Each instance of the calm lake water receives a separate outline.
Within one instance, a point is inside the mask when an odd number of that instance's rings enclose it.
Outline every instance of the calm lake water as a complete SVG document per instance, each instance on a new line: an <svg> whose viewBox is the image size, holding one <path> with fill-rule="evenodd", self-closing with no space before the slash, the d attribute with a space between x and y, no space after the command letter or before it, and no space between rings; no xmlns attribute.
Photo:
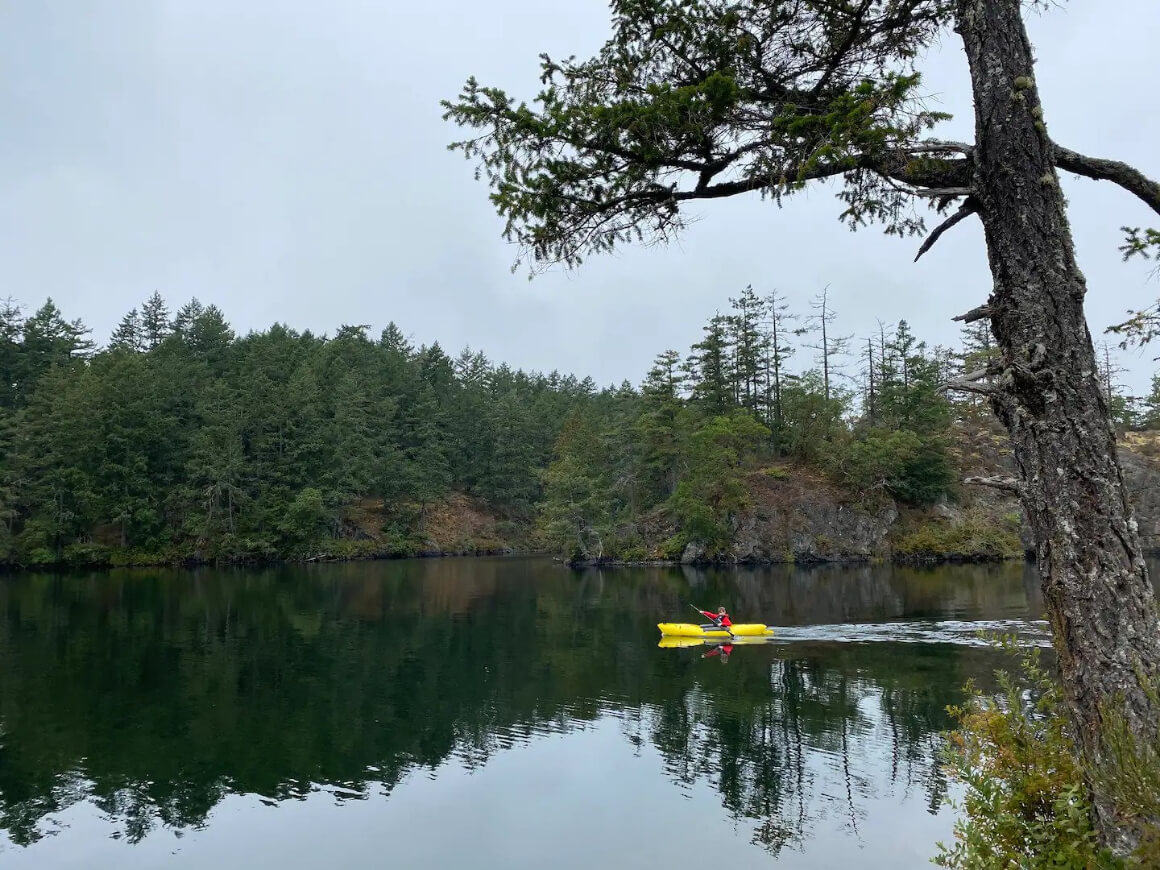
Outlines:
<svg viewBox="0 0 1160 870"><path fill-rule="evenodd" d="M913 569L889 566L706 572L670 568L573 573L544 559L462 559L225 571L137 571L78 576L21 575L0 579L0 866L5 868L470 867L478 868L627 867L700 861L740 868L924 867L954 823L937 754L946 711L970 676L986 684L1005 659L977 641L977 630L1017 631L1030 643L1045 641L1033 569L1020 564ZM658 648L657 621L697 621L687 601L709 608L725 603L737 621L762 621L781 628L771 644L736 646L726 661L710 647Z"/></svg>

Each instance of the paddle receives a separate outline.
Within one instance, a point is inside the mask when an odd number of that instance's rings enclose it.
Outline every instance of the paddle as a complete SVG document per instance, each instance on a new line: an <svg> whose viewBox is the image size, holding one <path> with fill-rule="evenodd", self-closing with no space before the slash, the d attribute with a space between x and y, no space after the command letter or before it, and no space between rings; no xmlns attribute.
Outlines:
<svg viewBox="0 0 1160 870"><path fill-rule="evenodd" d="M732 639L736 639L736 635L727 627L720 624L719 618L714 619L718 629L726 631ZM689 603L690 607L697 611L700 615L704 616L704 612L699 608Z"/></svg>

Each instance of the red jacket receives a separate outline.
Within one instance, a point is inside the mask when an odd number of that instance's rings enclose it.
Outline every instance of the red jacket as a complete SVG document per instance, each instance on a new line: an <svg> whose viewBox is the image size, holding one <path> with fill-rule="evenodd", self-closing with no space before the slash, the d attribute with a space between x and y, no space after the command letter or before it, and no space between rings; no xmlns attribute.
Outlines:
<svg viewBox="0 0 1160 870"><path fill-rule="evenodd" d="M731 627L732 623L727 613L720 615L716 613L708 611L700 611L701 613L712 621L717 623L723 627Z"/></svg>

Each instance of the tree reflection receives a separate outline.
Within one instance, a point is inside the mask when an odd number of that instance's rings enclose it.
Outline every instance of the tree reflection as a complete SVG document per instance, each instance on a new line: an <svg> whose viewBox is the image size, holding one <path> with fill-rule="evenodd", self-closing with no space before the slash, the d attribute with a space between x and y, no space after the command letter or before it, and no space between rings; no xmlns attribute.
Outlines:
<svg viewBox="0 0 1160 870"><path fill-rule="evenodd" d="M572 574L536 561L446 560L246 571L120 572L90 576L15 576L0 582L0 825L12 842L27 846L45 834L46 821L78 801L90 801L134 843L159 826L178 831L205 825L212 810L229 794L252 794L271 802L295 800L323 787L345 800L390 793L409 771L455 762L474 770L504 749L614 713L636 751L659 751L666 775L685 788L711 782L728 813L755 823L755 840L772 853L801 844L821 818L838 819L857 837L870 798L889 790L920 791L933 812L947 789L936 759L937 733L948 725L945 710L966 678L990 673L986 651L940 646L809 644L737 647L724 669L695 649L656 649L657 617L679 612L693 585L713 601L744 602L730 610L819 621L851 618L853 599L866 617L907 608L933 610L969 595L1007 602L1024 595L1021 572L949 579L895 571L710 574L660 570Z"/></svg>

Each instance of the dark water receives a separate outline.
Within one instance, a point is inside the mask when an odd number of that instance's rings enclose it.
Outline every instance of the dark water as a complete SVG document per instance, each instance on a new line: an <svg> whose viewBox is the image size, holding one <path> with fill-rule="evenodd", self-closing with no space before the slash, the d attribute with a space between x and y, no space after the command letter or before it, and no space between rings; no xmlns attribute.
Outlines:
<svg viewBox="0 0 1160 870"><path fill-rule="evenodd" d="M123 572L82 577L23 575L0 580L0 866L5 868L112 867L421 867L527 868L705 862L739 868L770 866L890 868L926 867L937 839L950 837L949 786L938 765L939 734L966 678L985 681L1005 660L976 642L978 628L1018 632L1031 644L1044 638L1031 570L1019 565L918 570L884 566L720 572L657 569L572 573L540 559L368 563L255 571ZM658 649L657 621L696 619L688 601L782 627L773 644L737 646L726 662L707 647Z"/></svg>

